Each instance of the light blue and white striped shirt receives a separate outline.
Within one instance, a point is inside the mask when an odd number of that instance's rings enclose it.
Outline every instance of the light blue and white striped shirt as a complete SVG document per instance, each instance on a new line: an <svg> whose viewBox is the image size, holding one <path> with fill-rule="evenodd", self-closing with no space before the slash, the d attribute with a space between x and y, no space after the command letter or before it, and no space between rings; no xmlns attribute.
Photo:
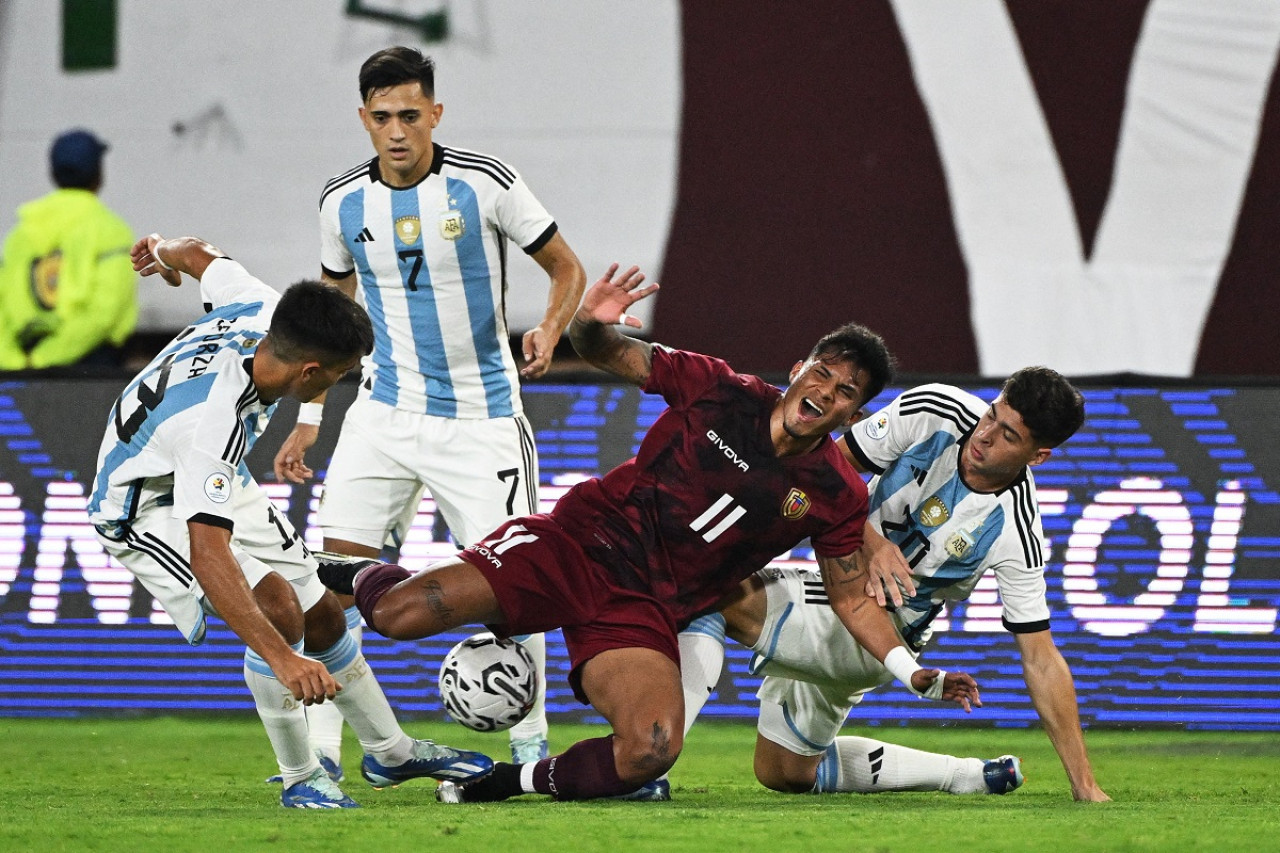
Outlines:
<svg viewBox="0 0 1280 853"><path fill-rule="evenodd" d="M853 425L845 438L864 469L876 474L870 485L871 499L868 523L899 547L912 569L918 592L897 609L905 640L918 647L928 639L929 624L946 603L967 599L986 571L993 570L998 587L1005 627L1015 632L1047 629L1049 614L1044 576L1045 546L1034 479L1029 469L1002 490L992 493L974 491L966 485L958 469L959 452L989 404L952 385L928 384L904 392L881 411Z"/></svg>
<svg viewBox="0 0 1280 853"><path fill-rule="evenodd" d="M98 467L88 508L91 521L109 538L118 538L121 524L135 517L142 500L172 500L174 518L201 516L225 520L230 528L231 491L250 476L242 459L265 428L275 405L261 402L251 378L252 355L267 331L280 294L247 273L239 263L219 258L209 265L200 283L203 300L213 309L179 334L126 387L112 408L98 458Z"/></svg>
<svg viewBox="0 0 1280 853"><path fill-rule="evenodd" d="M362 393L396 408L443 417L481 419L512 416L521 412L518 370L510 349L505 313L508 238L530 255L540 250L556 233L556 224L515 171L496 158L435 144L431 171L413 188L392 188L381 181L376 158L328 181L320 202L322 268L330 278L341 279L355 272L359 297L369 312L375 332L375 349L363 362Z"/></svg>

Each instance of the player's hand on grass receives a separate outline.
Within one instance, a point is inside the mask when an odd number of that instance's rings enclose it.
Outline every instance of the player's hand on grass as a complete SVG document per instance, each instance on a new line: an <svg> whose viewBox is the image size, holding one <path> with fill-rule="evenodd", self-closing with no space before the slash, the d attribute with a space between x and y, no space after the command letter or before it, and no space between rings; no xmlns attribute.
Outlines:
<svg viewBox="0 0 1280 853"><path fill-rule="evenodd" d="M276 677L292 694L295 699L301 701L304 705L321 704L327 699L333 699L342 688L323 664L315 660L291 651L286 657L270 663L272 670Z"/></svg>
<svg viewBox="0 0 1280 853"><path fill-rule="evenodd" d="M1073 796L1074 800L1082 802L1109 802L1113 799L1108 795L1095 783L1086 788L1077 790L1073 787Z"/></svg>
<svg viewBox="0 0 1280 853"><path fill-rule="evenodd" d="M635 265L617 276L618 264L611 265L605 274L587 290L576 315L583 323L592 321L606 325L624 325L639 329L643 324L639 319L627 313L632 305L660 288L657 283L642 287L645 277Z"/></svg>
<svg viewBox="0 0 1280 853"><path fill-rule="evenodd" d="M319 425L298 423L285 441L273 460L274 473L278 481L302 484L313 475L313 471L305 464L305 454L316 442L319 430Z"/></svg>

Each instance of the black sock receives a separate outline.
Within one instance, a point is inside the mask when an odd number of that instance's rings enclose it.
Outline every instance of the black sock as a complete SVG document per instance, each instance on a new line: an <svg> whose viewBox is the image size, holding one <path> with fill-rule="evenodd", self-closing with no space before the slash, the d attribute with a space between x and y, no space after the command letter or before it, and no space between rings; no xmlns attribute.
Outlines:
<svg viewBox="0 0 1280 853"><path fill-rule="evenodd" d="M491 773L478 780L462 785L464 802L491 802L503 800L526 793L522 790L520 781L521 773L520 766L497 761Z"/></svg>

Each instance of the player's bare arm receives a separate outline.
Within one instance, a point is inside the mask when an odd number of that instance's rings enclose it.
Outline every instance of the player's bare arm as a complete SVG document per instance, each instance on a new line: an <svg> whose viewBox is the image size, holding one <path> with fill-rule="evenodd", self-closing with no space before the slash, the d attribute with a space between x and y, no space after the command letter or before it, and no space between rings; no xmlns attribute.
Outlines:
<svg viewBox="0 0 1280 853"><path fill-rule="evenodd" d="M1079 719L1078 702L1070 669L1054 642L1050 631L1014 634L1023 663L1024 676L1033 704L1048 736L1059 756L1069 779L1074 800L1100 802L1112 799L1098 786L1089 760Z"/></svg>
<svg viewBox="0 0 1280 853"><path fill-rule="evenodd" d="M622 334L614 327L619 324L641 329L641 321L627 312L631 306L657 290L658 284L642 286L645 276L634 266L618 275L618 264L612 264L603 277L588 290L569 327L571 340L577 353L591 364L634 384L643 385L648 379L652 365L652 344Z"/></svg>
<svg viewBox="0 0 1280 853"><path fill-rule="evenodd" d="M533 379L543 376L551 366L554 350L580 303L585 289L586 274L578 258L558 231L547 243L532 256L546 272L550 280L547 309L542 321L534 328L526 332L522 339L522 350L526 365L519 371L522 377Z"/></svg>
<svg viewBox="0 0 1280 853"><path fill-rule="evenodd" d="M297 699L308 705L332 699L341 688L321 662L297 654L259 607L230 548L230 531L217 525L188 521L191 552L191 570L218 614L245 644L264 659L278 679Z"/></svg>
<svg viewBox="0 0 1280 853"><path fill-rule="evenodd" d="M273 461L273 470L278 481L300 484L305 482L315 474L305 463L305 455L318 439L319 423L327 396L327 389L306 403L311 408L300 410L300 416L293 429L283 442ZM322 269L320 279L324 284L334 287L354 300L356 291L356 277L353 273L342 278L335 278Z"/></svg>
<svg viewBox="0 0 1280 853"><path fill-rule="evenodd" d="M909 655L883 605L866 591L871 578L863 551L837 558L817 558L832 609L858 644L888 665L887 659L891 653ZM981 704L978 687L972 676L962 672L944 672L938 669L921 668L917 664L910 676L909 685L920 694L944 701L956 702L967 712ZM900 680L906 680L894 667L889 667ZM934 684L940 677L943 681L940 686Z"/></svg>
<svg viewBox="0 0 1280 853"><path fill-rule="evenodd" d="M164 238L160 234L152 233L138 240L131 249L130 254L134 270L144 277L158 274L171 286L180 286L182 272L200 280L211 261L227 256L218 249L205 241L194 237Z"/></svg>

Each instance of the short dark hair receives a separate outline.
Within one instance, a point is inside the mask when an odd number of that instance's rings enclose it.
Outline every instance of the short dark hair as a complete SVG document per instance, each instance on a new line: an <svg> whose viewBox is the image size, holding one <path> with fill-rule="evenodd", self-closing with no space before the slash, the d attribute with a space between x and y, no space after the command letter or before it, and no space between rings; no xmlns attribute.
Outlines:
<svg viewBox="0 0 1280 853"><path fill-rule="evenodd" d="M1084 397L1065 377L1048 367L1034 366L1021 369L1010 376L1002 385L1001 396L1022 418L1034 438L1041 446L1053 448L1068 440L1083 424L1085 417Z"/></svg>
<svg viewBox="0 0 1280 853"><path fill-rule="evenodd" d="M276 358L288 363L315 360L327 367L342 363L355 357L369 354L373 350L374 336L369 316L359 304L338 289L314 280L302 280L289 287L282 296L273 314L266 340Z"/></svg>
<svg viewBox="0 0 1280 853"><path fill-rule="evenodd" d="M416 49L403 46L396 46L378 51L365 60L359 71L359 87L362 102L367 102L371 92L403 84L416 82L420 84L424 95L434 99L434 61Z"/></svg>
<svg viewBox="0 0 1280 853"><path fill-rule="evenodd" d="M868 382L861 405L865 405L882 392L885 386L892 378L894 370L894 359L882 338L864 326L851 322L845 324L821 338L813 348L810 354L809 359L849 361L868 373Z"/></svg>

